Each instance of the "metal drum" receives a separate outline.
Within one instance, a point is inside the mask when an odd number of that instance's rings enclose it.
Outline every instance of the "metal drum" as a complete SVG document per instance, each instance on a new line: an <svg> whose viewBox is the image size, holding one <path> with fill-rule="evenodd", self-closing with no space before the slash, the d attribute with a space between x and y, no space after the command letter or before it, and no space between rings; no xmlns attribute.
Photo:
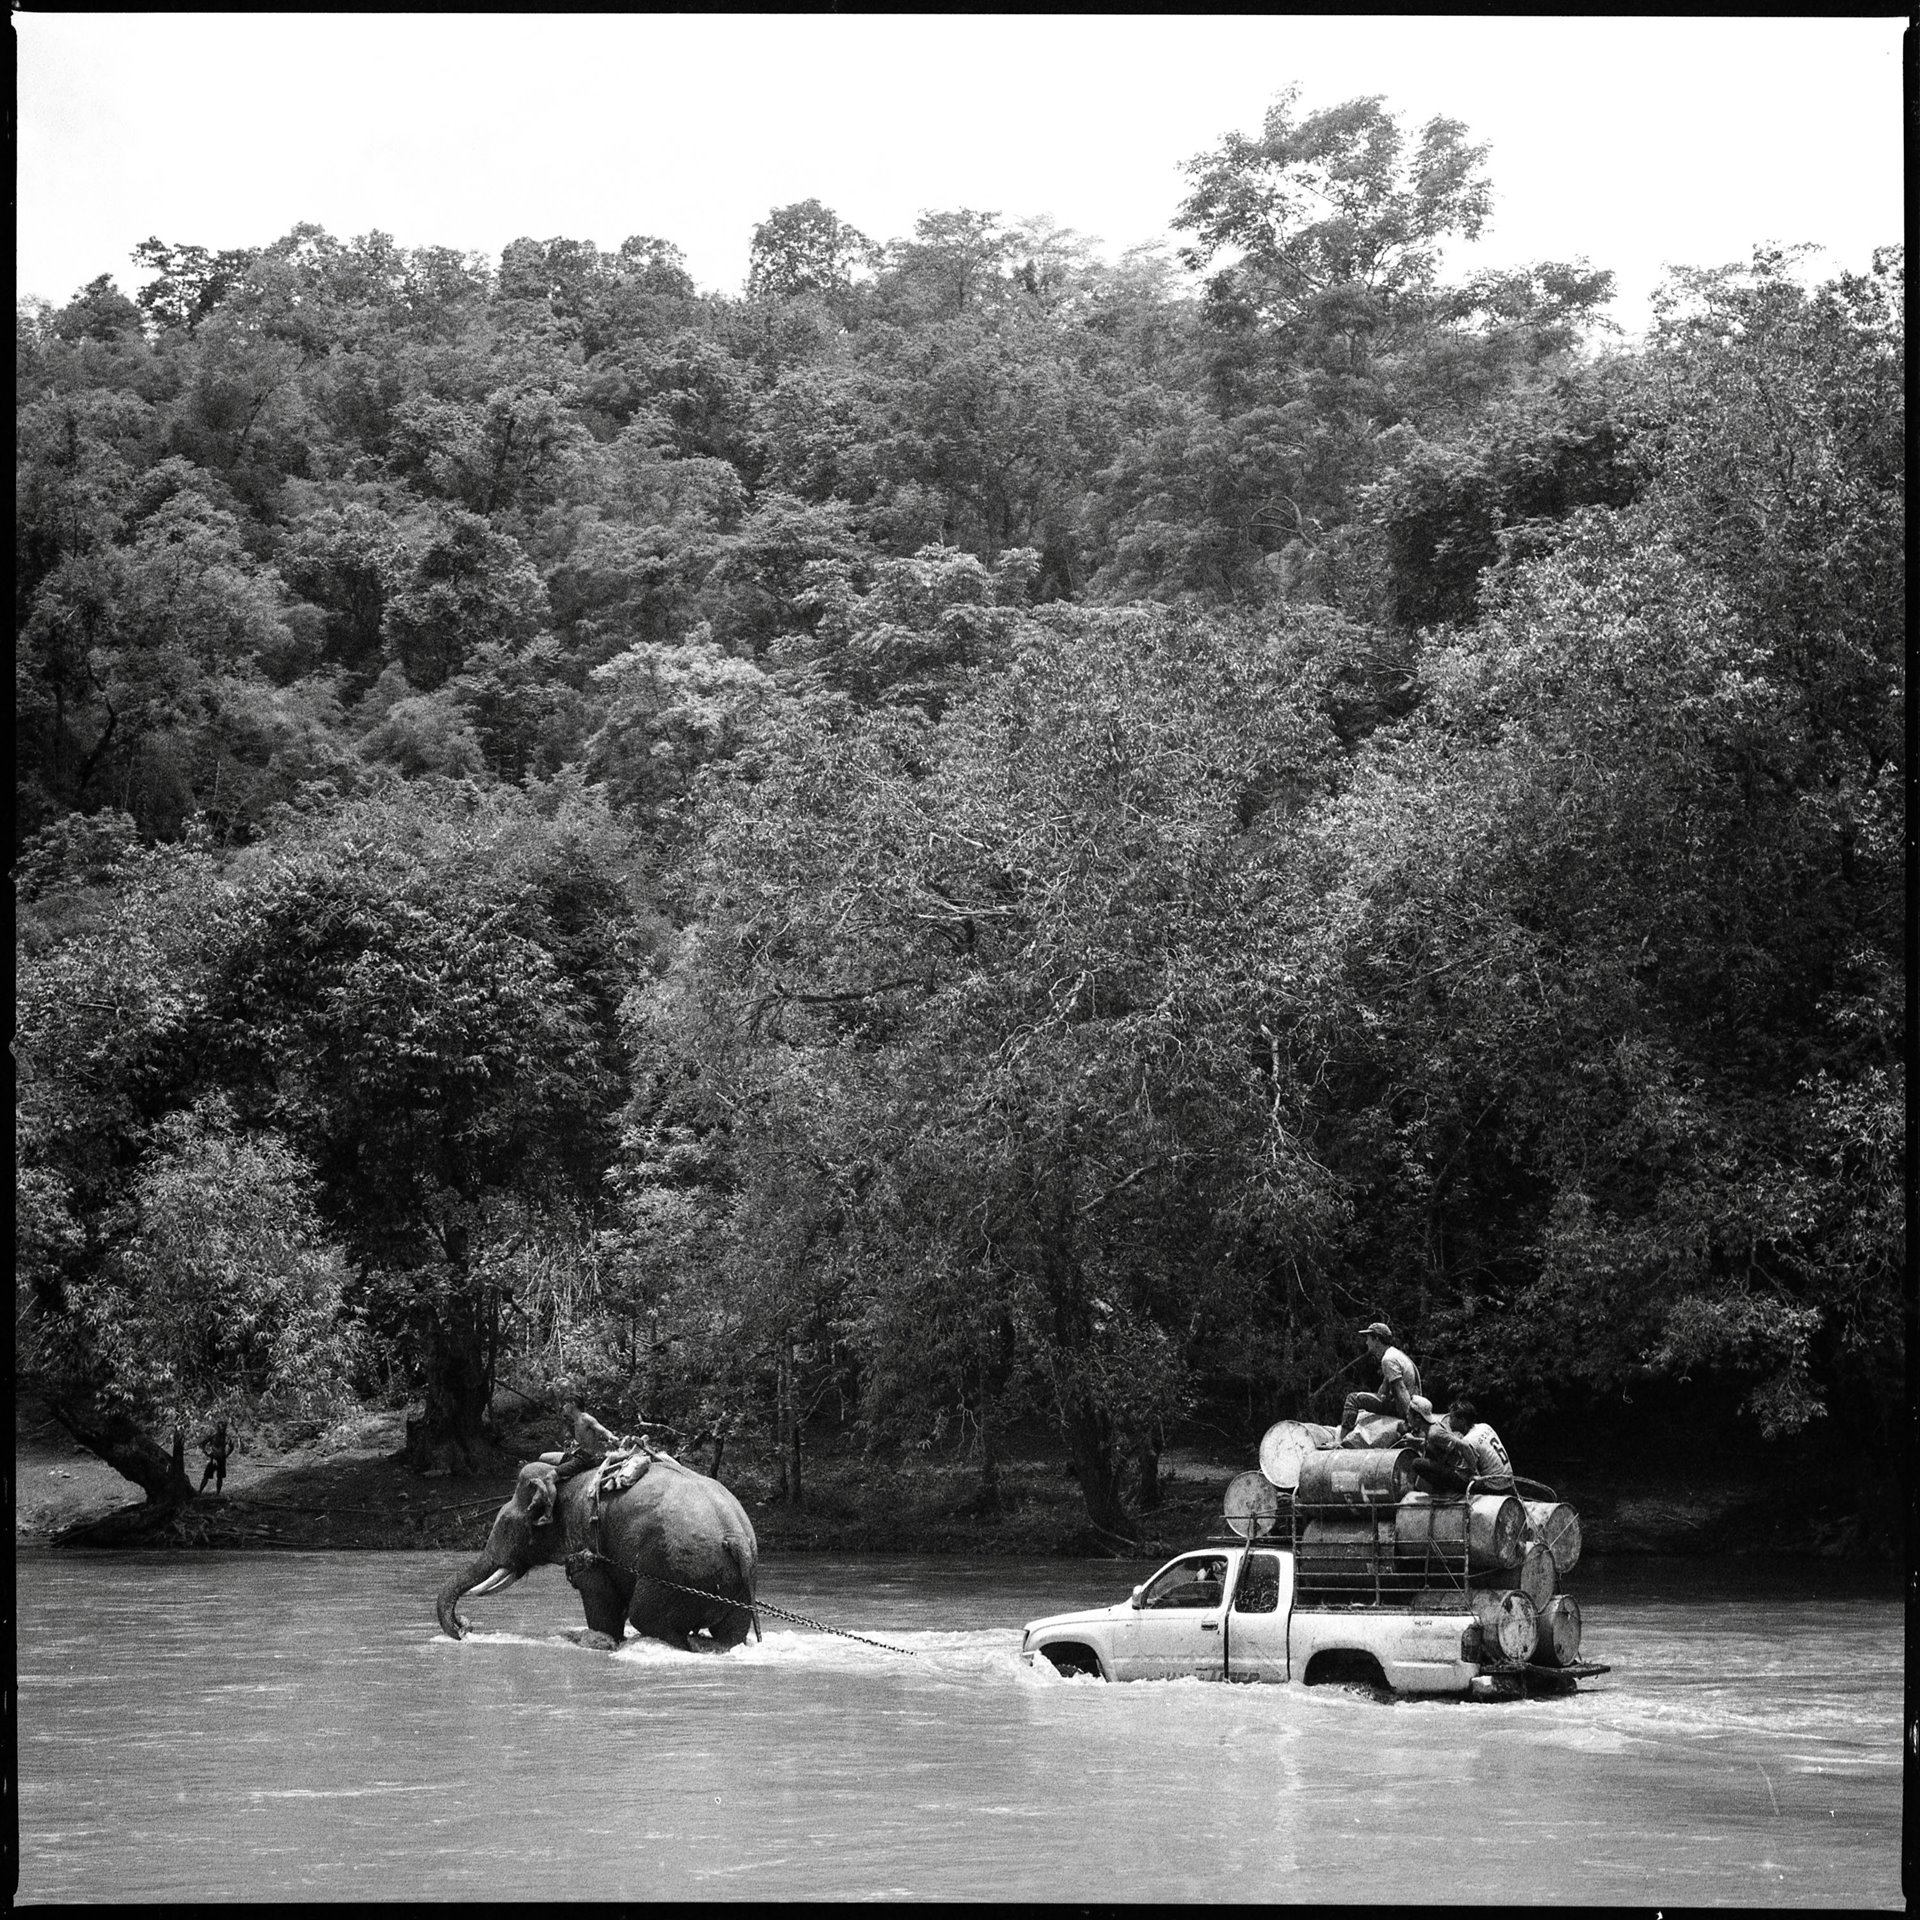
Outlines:
<svg viewBox="0 0 1920 1920"><path fill-rule="evenodd" d="M1563 1578L1579 1561L1582 1543L1581 1526L1577 1510L1563 1502L1525 1501L1524 1505L1531 1537L1551 1554L1558 1577Z"/></svg>
<svg viewBox="0 0 1920 1920"><path fill-rule="evenodd" d="M1543 1609L1552 1601L1556 1587L1556 1569L1552 1556L1544 1546L1536 1543L1526 1547L1519 1565L1512 1575L1514 1587L1525 1595L1537 1610Z"/></svg>
<svg viewBox="0 0 1920 1920"><path fill-rule="evenodd" d="M1526 1663L1534 1658L1539 1639L1537 1616L1531 1602L1521 1592L1498 1592L1472 1595L1472 1610L1481 1627L1483 1640L1488 1651L1509 1662Z"/></svg>
<svg viewBox="0 0 1920 1920"><path fill-rule="evenodd" d="M1316 1520L1303 1527L1297 1545L1297 1558L1302 1574L1334 1574L1371 1577L1376 1571L1392 1573L1395 1562L1395 1537L1391 1521L1356 1518L1351 1520Z"/></svg>
<svg viewBox="0 0 1920 1920"><path fill-rule="evenodd" d="M1571 1596L1560 1595L1549 1601L1538 1615L1538 1642L1534 1658L1539 1664L1562 1667L1575 1664L1579 1658L1582 1634L1582 1621L1577 1603Z"/></svg>
<svg viewBox="0 0 1920 1920"><path fill-rule="evenodd" d="M1335 1449L1315 1452L1301 1459L1296 1497L1304 1505L1368 1506L1394 1503L1411 1488L1407 1465L1412 1453L1408 1448L1362 1450Z"/></svg>
<svg viewBox="0 0 1920 1920"><path fill-rule="evenodd" d="M1406 1603L1415 1613L1469 1613L1473 1611L1473 1600L1470 1591L1463 1587L1415 1589L1407 1595Z"/></svg>
<svg viewBox="0 0 1920 1920"><path fill-rule="evenodd" d="M1248 1471L1236 1476L1227 1486L1223 1505L1224 1517L1229 1528L1242 1539L1264 1537L1272 1532L1279 1504L1275 1487L1262 1472Z"/></svg>
<svg viewBox="0 0 1920 1920"><path fill-rule="evenodd" d="M1482 1572L1511 1572L1522 1563L1526 1542L1526 1514L1520 1501L1513 1496L1488 1494L1475 1497L1471 1502L1434 1502L1428 1497L1409 1498L1396 1509L1395 1523L1402 1560L1422 1558L1430 1551L1457 1560L1464 1544L1469 1569Z"/></svg>
<svg viewBox="0 0 1920 1920"><path fill-rule="evenodd" d="M1271 1427L1262 1439L1259 1450L1259 1468L1270 1484L1283 1489L1291 1489L1297 1486L1302 1460L1317 1450L1332 1444L1336 1431L1334 1427L1285 1419Z"/></svg>

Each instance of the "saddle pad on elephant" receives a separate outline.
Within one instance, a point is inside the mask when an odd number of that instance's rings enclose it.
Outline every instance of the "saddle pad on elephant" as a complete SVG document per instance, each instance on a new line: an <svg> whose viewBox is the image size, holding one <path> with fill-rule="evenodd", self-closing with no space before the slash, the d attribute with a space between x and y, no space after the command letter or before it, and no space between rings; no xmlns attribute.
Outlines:
<svg viewBox="0 0 1920 1920"><path fill-rule="evenodd" d="M652 1463L653 1456L646 1449L637 1449L609 1455L599 1469L594 1488L595 1499L616 1494L633 1486L646 1472Z"/></svg>

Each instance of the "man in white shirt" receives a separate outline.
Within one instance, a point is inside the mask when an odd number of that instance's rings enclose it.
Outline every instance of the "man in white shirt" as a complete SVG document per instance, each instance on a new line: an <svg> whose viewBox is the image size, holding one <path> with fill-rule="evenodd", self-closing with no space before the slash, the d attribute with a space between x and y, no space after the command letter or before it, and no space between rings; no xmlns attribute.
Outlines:
<svg viewBox="0 0 1920 1920"><path fill-rule="evenodd" d="M1393 1332L1387 1324L1378 1320L1362 1330L1369 1354L1380 1369L1378 1393L1355 1391L1346 1397L1336 1445L1345 1439L1363 1412L1391 1414L1416 1431L1424 1430L1430 1416L1430 1404L1422 1397L1419 1373L1414 1361L1394 1343Z"/></svg>
<svg viewBox="0 0 1920 1920"><path fill-rule="evenodd" d="M1495 1429L1480 1419L1472 1402L1460 1397L1451 1404L1445 1421L1450 1433L1437 1424L1426 1435L1425 1456L1411 1461L1411 1471L1416 1480L1436 1493L1461 1493L1474 1481L1485 1491L1514 1492L1515 1482L1511 1460Z"/></svg>

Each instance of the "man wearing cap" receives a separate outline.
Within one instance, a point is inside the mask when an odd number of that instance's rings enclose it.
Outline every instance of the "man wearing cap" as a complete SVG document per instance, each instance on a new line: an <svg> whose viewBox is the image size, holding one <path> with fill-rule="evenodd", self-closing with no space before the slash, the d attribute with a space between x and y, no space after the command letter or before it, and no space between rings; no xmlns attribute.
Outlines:
<svg viewBox="0 0 1920 1920"><path fill-rule="evenodd" d="M1342 1443L1363 1412L1392 1414L1416 1430L1423 1430L1431 1417L1431 1404L1422 1396L1418 1370L1411 1358L1396 1346L1391 1328L1380 1320L1361 1330L1370 1356L1380 1367L1380 1387L1377 1393L1355 1391L1347 1396L1335 1445Z"/></svg>
<svg viewBox="0 0 1920 1920"><path fill-rule="evenodd" d="M1423 1456L1415 1456L1409 1463L1412 1476L1423 1486L1438 1493L1461 1493L1476 1480L1485 1491L1514 1492L1515 1480L1510 1458L1495 1429L1480 1419L1472 1401L1457 1397L1449 1408L1444 1424L1438 1421L1427 1431Z"/></svg>

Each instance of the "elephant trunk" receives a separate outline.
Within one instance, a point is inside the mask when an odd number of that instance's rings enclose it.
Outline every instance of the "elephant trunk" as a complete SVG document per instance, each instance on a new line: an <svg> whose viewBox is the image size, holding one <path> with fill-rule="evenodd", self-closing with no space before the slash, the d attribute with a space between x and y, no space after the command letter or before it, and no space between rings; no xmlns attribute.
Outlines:
<svg viewBox="0 0 1920 1920"><path fill-rule="evenodd" d="M487 1554L483 1553L476 1558L465 1572L454 1576L439 1592L436 1602L436 1613L442 1630L453 1639L463 1638L469 1629L457 1610L457 1601L470 1592L493 1592L513 1583L521 1576L511 1570L498 1566Z"/></svg>

